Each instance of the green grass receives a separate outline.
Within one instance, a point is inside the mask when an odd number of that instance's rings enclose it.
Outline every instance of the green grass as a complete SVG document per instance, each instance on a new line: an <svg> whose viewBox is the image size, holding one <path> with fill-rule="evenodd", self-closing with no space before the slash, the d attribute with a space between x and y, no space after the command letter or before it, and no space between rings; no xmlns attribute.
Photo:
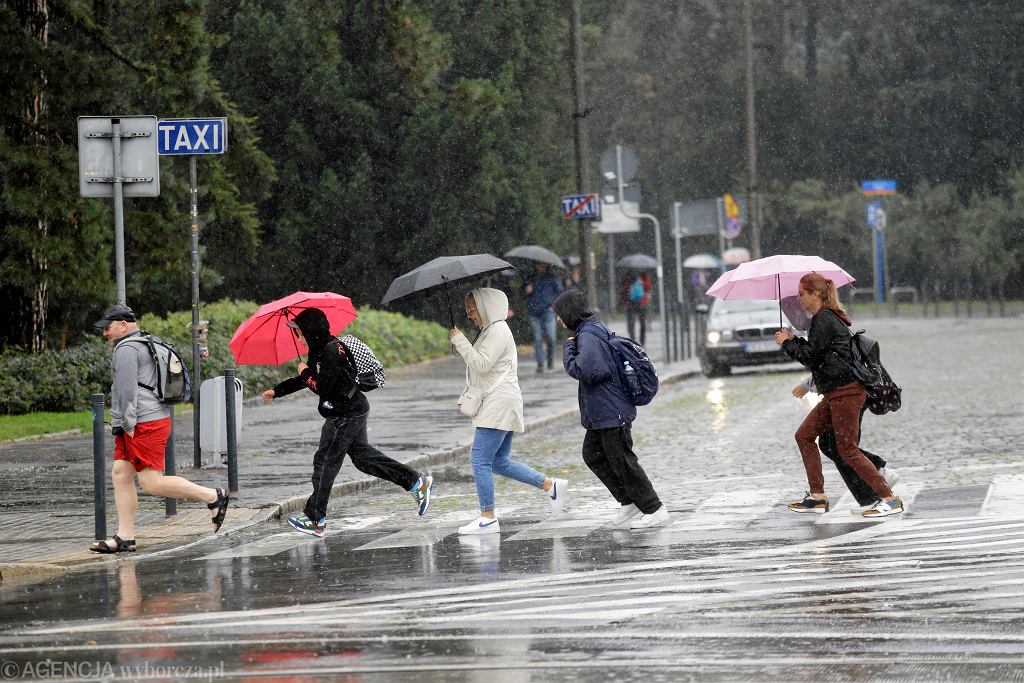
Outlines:
<svg viewBox="0 0 1024 683"><path fill-rule="evenodd" d="M7 441L28 436L60 432L77 429L87 433L92 430L92 412L34 412L20 415L0 415L0 442ZM109 411L104 419L109 421Z"/></svg>
<svg viewBox="0 0 1024 683"><path fill-rule="evenodd" d="M92 433L92 414L90 410L80 412L35 412L17 415L0 415L0 443L24 437L50 434L78 429L85 433ZM174 406L176 414L191 409L191 404L183 404ZM104 415L104 422L110 424L110 411L106 409ZM106 431L109 435L109 426L105 426Z"/></svg>

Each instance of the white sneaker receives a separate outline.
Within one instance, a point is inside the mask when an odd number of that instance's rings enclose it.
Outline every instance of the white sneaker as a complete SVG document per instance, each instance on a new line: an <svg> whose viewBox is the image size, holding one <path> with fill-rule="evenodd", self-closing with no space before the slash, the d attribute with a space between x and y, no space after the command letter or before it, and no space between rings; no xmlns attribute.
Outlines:
<svg viewBox="0 0 1024 683"><path fill-rule="evenodd" d="M896 496L893 501L887 502L883 500L877 501L875 505L862 513L862 516L866 518L878 518L903 513L905 509L902 499Z"/></svg>
<svg viewBox="0 0 1024 683"><path fill-rule="evenodd" d="M500 526L497 519L492 519L481 516L475 520L463 526L458 528L458 533L464 535L497 534L500 530Z"/></svg>
<svg viewBox="0 0 1024 683"><path fill-rule="evenodd" d="M900 475L895 469L885 466L878 471L885 479L890 489L894 486L899 479Z"/></svg>
<svg viewBox="0 0 1024 683"><path fill-rule="evenodd" d="M612 528L628 528L629 522L642 513L634 504L630 503L621 506L619 511L614 519L607 525Z"/></svg>
<svg viewBox="0 0 1024 683"><path fill-rule="evenodd" d="M554 515L558 515L563 511L565 502L568 494L568 481L565 479L552 478L552 486L548 494L550 504Z"/></svg>
<svg viewBox="0 0 1024 683"><path fill-rule="evenodd" d="M650 528L664 525L668 522L670 518L666 508L663 504L660 508L653 513L647 514L642 514L638 517L633 519L630 523L629 528L633 530Z"/></svg>

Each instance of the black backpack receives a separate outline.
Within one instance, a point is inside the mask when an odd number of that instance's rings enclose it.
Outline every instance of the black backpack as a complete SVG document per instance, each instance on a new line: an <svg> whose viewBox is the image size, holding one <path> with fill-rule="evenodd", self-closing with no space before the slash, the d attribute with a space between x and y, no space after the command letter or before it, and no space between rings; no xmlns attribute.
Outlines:
<svg viewBox="0 0 1024 683"><path fill-rule="evenodd" d="M853 362L851 366L854 376L867 389L866 408L874 414L879 415L898 410L902 406L901 389L892 379L880 360L880 351L878 342L864 334L864 330L860 330L850 336L849 342Z"/></svg>
<svg viewBox="0 0 1024 683"><path fill-rule="evenodd" d="M125 338L122 342L135 342L144 343L156 367L157 377L156 387L138 383L142 387L156 394L161 403L170 405L190 402L192 386L188 368L183 359L172 344L163 340L158 336L144 333L142 336Z"/></svg>

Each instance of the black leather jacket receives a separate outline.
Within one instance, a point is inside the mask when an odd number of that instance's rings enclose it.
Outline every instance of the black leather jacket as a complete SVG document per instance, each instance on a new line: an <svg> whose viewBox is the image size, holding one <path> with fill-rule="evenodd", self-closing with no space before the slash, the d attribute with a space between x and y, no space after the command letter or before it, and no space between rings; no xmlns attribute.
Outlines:
<svg viewBox="0 0 1024 683"><path fill-rule="evenodd" d="M785 341L782 346L783 351L793 359L811 370L814 383L819 393L825 393L856 381L852 369L852 355L849 341L851 333L846 323L831 309L822 308L812 317L807 340L796 338Z"/></svg>

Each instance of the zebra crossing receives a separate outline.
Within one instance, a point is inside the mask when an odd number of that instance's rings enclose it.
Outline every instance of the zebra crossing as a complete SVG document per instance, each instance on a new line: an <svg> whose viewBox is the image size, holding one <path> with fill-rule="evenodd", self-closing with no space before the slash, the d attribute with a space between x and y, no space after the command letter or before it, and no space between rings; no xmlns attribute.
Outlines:
<svg viewBox="0 0 1024 683"><path fill-rule="evenodd" d="M841 508L820 516L786 514L775 488L733 490L731 506L722 495L672 511L670 525L638 533L607 528L615 510L583 501L564 517L542 518L527 508L504 511L501 537L458 537L462 516L452 511L409 525L386 515L334 518L324 539L288 532L272 533L190 559L257 575L288 551L340 560L332 591L296 606L288 599L246 607L127 618L97 618L33 627L0 636L0 658L16 656L28 642L35 653L102 657L149 651L157 641L184 658L225 661L227 674L244 676L249 651L324 652L274 671L280 676L383 674L398 678L430 672L532 672L544 660L544 680L577 680L581 671L597 667L629 678L635 672L658 670L689 676L757 679L819 675L825 666L855 666L863 678L933 679L937 677L1016 679L1024 672L1024 519L1016 475L995 474L987 485L930 486L910 481L897 491L913 503L906 514L880 521L857 518ZM299 567L272 576L280 594L305 590L308 567ZM352 571L395 579L365 589ZM339 650L366 653L356 658L326 656ZM528 556L535 562L506 563Z"/></svg>
<svg viewBox="0 0 1024 683"><path fill-rule="evenodd" d="M100 620L25 630L21 636L40 639L36 651L101 653L151 647L154 639L180 653L214 651L231 662L231 653L246 647L374 647L374 662L347 662L326 658L321 666L306 665L301 671L322 675L373 672L457 671L465 663L451 651L487 654L487 668L528 670L539 656L548 656L554 669L575 670L599 662L608 670L681 667L706 673L720 666L748 677L789 675L843 662L892 671L892 664L913 662L918 675L954 663L969 678L982 670L997 680L1018 676L1024 665L1024 516L1009 518L981 515L970 517L903 519L854 528L844 533L800 543L752 548L705 556L636 562L531 576L500 576L487 582L444 584L403 591L388 590L310 604L115 620ZM760 647L775 654L768 660L748 656ZM727 654L740 643L747 656L737 660ZM147 635L145 643L124 642L139 632ZM413 660L403 655L411 646L421 652ZM629 654L637 646L651 647L653 652ZM0 656L16 651L0 643ZM567 537L555 543L579 541L581 537ZM856 645L844 654L842 643Z"/></svg>

